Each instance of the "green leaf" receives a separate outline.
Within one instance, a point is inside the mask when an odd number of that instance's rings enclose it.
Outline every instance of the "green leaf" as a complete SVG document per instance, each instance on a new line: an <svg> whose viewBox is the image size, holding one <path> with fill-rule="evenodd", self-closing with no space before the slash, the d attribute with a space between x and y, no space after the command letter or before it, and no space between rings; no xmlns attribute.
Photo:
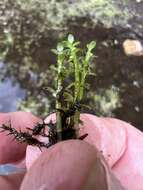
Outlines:
<svg viewBox="0 0 143 190"><path fill-rule="evenodd" d="M59 52L55 49L51 49L51 52L57 55L58 53Z"/></svg>
<svg viewBox="0 0 143 190"><path fill-rule="evenodd" d="M74 99L72 95L70 93L66 92L63 93L65 94L63 94L65 99L67 100L65 101L72 102L73 102L73 98Z"/></svg>
<svg viewBox="0 0 143 190"><path fill-rule="evenodd" d="M54 93L56 92L53 88L49 87L44 87L44 90L49 92L53 94Z"/></svg>
<svg viewBox="0 0 143 190"><path fill-rule="evenodd" d="M95 76L96 76L96 73L91 72L90 71L88 75Z"/></svg>
<svg viewBox="0 0 143 190"><path fill-rule="evenodd" d="M58 69L55 65L50 65L50 69L53 71L56 71L57 73Z"/></svg>
<svg viewBox="0 0 143 190"><path fill-rule="evenodd" d="M74 41L74 36L71 34L69 34L68 37L68 42L70 42L72 44Z"/></svg>
<svg viewBox="0 0 143 190"><path fill-rule="evenodd" d="M66 89L69 89L73 87L74 85L75 87L75 82L73 82L67 86Z"/></svg>
<svg viewBox="0 0 143 190"><path fill-rule="evenodd" d="M78 41L74 43L74 47L80 44L80 42Z"/></svg>
<svg viewBox="0 0 143 190"><path fill-rule="evenodd" d="M95 41L91 41L88 45L87 43L87 47L89 51L90 51L96 47L96 42Z"/></svg>
<svg viewBox="0 0 143 190"><path fill-rule="evenodd" d="M60 42L57 46L57 52L61 53L64 49L62 42L61 44Z"/></svg>
<svg viewBox="0 0 143 190"><path fill-rule="evenodd" d="M85 104L81 104L82 107L87 109L91 110L91 106Z"/></svg>

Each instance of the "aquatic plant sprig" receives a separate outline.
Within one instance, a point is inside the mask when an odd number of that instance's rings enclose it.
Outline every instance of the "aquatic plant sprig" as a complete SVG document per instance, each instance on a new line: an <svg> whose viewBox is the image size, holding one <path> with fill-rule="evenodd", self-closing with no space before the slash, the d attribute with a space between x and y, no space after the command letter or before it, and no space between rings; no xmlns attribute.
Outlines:
<svg viewBox="0 0 143 190"><path fill-rule="evenodd" d="M59 91L63 93L60 93L61 97L62 96L64 104L63 106L59 99L56 98L56 105L57 113L56 111L57 119L57 129L63 130L62 129L61 118L59 109L60 109L66 105L67 105L66 110L67 110L71 107L68 105L76 105L81 102L83 98L86 79L87 75L90 73L89 69L89 65L91 60L93 56L92 50L95 48L96 44L94 41L90 42L87 46L87 50L84 56L81 55L83 52L81 48L79 48L79 46L80 42L76 41L75 40L73 35L69 34L67 40L62 41L57 47L57 48L58 49L53 51L58 55L58 62L57 60L58 66L58 75L57 90L59 94ZM71 116L71 122L76 131L78 137L78 128L80 117L80 111L77 107L73 116ZM63 75L66 79L69 78L71 73L74 74L74 78L72 82L66 87L64 87L64 83L62 85L62 82L64 82L63 78ZM65 95L69 97L70 97L70 99L66 99L65 103L64 100ZM65 71L65 66L67 70Z"/></svg>
<svg viewBox="0 0 143 190"><path fill-rule="evenodd" d="M62 128L62 120L61 111L60 111L62 108L61 97L63 94L63 84L65 76L64 71L63 73L64 69L64 62L66 55L64 48L62 44L63 43L59 43L57 46L56 55L57 53L57 81L56 98L56 110L57 126L56 124L57 128L57 131L59 131L58 135L59 134L58 138L59 142L62 138L61 134Z"/></svg>
<svg viewBox="0 0 143 190"><path fill-rule="evenodd" d="M94 41L93 41L88 44L87 45L87 51L85 56L82 61L82 65L81 76L80 86L78 98L79 101L82 100L84 92L84 88L86 77L88 74L92 74L90 71L90 66L89 68L90 64L89 66L91 60L94 56L94 53L93 55L92 51L95 47L96 46L96 42Z"/></svg>
<svg viewBox="0 0 143 190"><path fill-rule="evenodd" d="M74 100L73 104L76 104L77 102L81 102L83 98L85 85L87 75L90 74L89 66L90 62L94 55L93 55L92 51L95 47L97 42L93 41L88 44L87 45L87 51L84 57L79 54L83 53L82 50L78 47L80 43L81 42L77 42L74 40L74 36L70 34L68 37L68 40L64 43L66 44L68 49L69 49L69 60L70 64L68 65L72 65L73 63L74 70L74 74L75 76L73 84L74 84L74 96L73 98ZM80 111L77 109L75 112L74 119L74 123L76 130L77 132L78 130L78 126L80 118Z"/></svg>
<svg viewBox="0 0 143 190"><path fill-rule="evenodd" d="M79 46L80 42L75 41L74 36L70 34L67 39L59 43L58 44L56 49L52 50L57 56L57 65L53 68L56 72L55 83L55 91L49 87L48 87L53 94L55 98L56 121L54 124L51 120L47 125L43 120L43 123L38 124L31 130L27 125L27 132L16 131L15 129L10 126L1 125L1 128L5 131L9 132L9 134L13 136L17 141L35 146L48 148L50 146L58 142L63 140L74 139L78 139L83 140L87 135L79 136L79 131L80 115L84 94L84 90L86 86L86 79L90 72L90 64L91 60L94 56L92 52L96 45L97 44L93 41L87 44L87 50L84 52ZM35 138L38 134L48 138L48 142L47 144L40 141ZM48 126L48 134L46 134L46 129Z"/></svg>

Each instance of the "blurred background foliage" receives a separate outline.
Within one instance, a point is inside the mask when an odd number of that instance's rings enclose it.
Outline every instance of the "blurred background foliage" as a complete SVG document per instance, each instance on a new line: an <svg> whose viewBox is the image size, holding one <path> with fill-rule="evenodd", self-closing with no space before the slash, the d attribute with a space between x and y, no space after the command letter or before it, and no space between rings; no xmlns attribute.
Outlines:
<svg viewBox="0 0 143 190"><path fill-rule="evenodd" d="M102 116L114 116L132 123L139 127L142 125L143 102L142 97L143 93L142 86L143 82L141 58L137 57L130 58L124 55L122 48L122 41L130 36L134 37L132 31L123 32L125 27L129 28L130 21L134 17L133 10L129 8L131 0L121 0L117 1L113 0L78 0L25 0L0 0L0 81L1 79L0 89L1 93L0 98L1 104L0 111L13 111L17 109L31 111L36 114L44 117L54 109L54 100L52 94L42 89L47 86L53 88L55 73L52 66L56 64L56 57L52 54L51 49L55 47L58 41L62 39L69 33L74 34L77 40L81 40L81 47L91 40L97 40L97 47L94 52L97 57L92 63L92 70L96 73L96 77L89 77L90 87L86 91L85 101L91 108L84 111ZM11 102L16 102L16 107L11 107ZM13 88L13 94L8 91ZM7 102L3 101L8 98Z"/></svg>
<svg viewBox="0 0 143 190"><path fill-rule="evenodd" d="M127 21L129 17L128 10L124 5L126 1L119 1L118 4L124 8L120 9L114 1L110 0L91 0L87 1L83 0L78 1L72 0L40 0L14 0L16 1L8 0L1 0L0 5L0 17L1 35L0 39L1 43L1 48L4 52L0 52L1 57L6 55L10 48L16 51L17 55L22 56L30 56L35 49L40 46L40 40L48 37L53 38L61 37L61 36L69 31L71 23L76 23L77 18L86 18L82 24L85 28L89 23L90 19L91 26L94 28L98 22L103 23L106 27L110 27L114 24L118 25L119 24L124 25Z"/></svg>

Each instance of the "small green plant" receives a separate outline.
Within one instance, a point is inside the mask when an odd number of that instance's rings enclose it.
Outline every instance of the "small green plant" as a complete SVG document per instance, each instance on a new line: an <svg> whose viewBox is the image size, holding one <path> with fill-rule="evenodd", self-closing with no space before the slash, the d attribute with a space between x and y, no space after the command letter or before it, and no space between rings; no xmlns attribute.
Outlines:
<svg viewBox="0 0 143 190"><path fill-rule="evenodd" d="M56 107L57 127L57 131L61 131L63 130L62 126L66 124L62 123L63 111L66 115L70 114L67 118L66 125L71 127L71 128L75 129L76 133L75 136L78 137L78 127L80 120L80 110L82 106L82 104L81 104L84 94L84 90L85 86L86 78L87 75L92 74L90 71L90 66L89 64L93 56L92 50L95 48L96 44L94 41L90 42L87 46L87 50L83 56L83 51L79 47L80 42L78 42L74 40L74 36L70 34L67 40L62 42L58 44L57 49L52 50L57 56L57 68L56 99ZM65 84L65 80L69 79L70 77L73 78L73 79L70 84ZM59 140L63 139L60 135Z"/></svg>
<svg viewBox="0 0 143 190"><path fill-rule="evenodd" d="M28 132L18 132L13 128L4 125L1 127L5 130L9 131L9 133L14 135L14 136L18 141L23 142L40 147L43 146L48 148L50 146L58 142L63 140L74 139L83 139L88 135L86 134L81 137L78 135L79 130L80 116L81 108L84 106L82 102L83 100L84 92L86 85L86 79L87 75L93 74L90 70L90 61L94 56L92 52L96 45L97 44L93 41L86 45L86 51L84 51L79 47L81 43L75 40L73 35L69 34L67 39L57 44L57 48L52 50L57 56L57 63L54 69L56 71L55 90L51 89L55 98L56 123L52 123L52 121L48 124L43 123L41 124L37 124L32 130L28 128ZM49 138L49 143L47 144L41 142L33 137L37 135L41 135ZM49 133L47 136L44 129L49 126ZM51 90L48 86L47 90Z"/></svg>

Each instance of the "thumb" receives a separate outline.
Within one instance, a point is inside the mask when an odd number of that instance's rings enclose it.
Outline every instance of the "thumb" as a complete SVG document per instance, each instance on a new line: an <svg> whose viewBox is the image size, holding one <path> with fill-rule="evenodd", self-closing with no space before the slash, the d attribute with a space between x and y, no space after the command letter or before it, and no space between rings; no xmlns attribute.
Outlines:
<svg viewBox="0 0 143 190"><path fill-rule="evenodd" d="M69 141L64 141L52 146L48 150L43 152L30 168L25 177L20 190L25 190L29 189L34 190L48 190L46 189L55 190L66 190L68 186L68 190L87 190L91 189L98 190L122 190L124 189L121 185L113 175L106 163L103 157L97 149L91 145L83 141L75 140L67 140Z"/></svg>

